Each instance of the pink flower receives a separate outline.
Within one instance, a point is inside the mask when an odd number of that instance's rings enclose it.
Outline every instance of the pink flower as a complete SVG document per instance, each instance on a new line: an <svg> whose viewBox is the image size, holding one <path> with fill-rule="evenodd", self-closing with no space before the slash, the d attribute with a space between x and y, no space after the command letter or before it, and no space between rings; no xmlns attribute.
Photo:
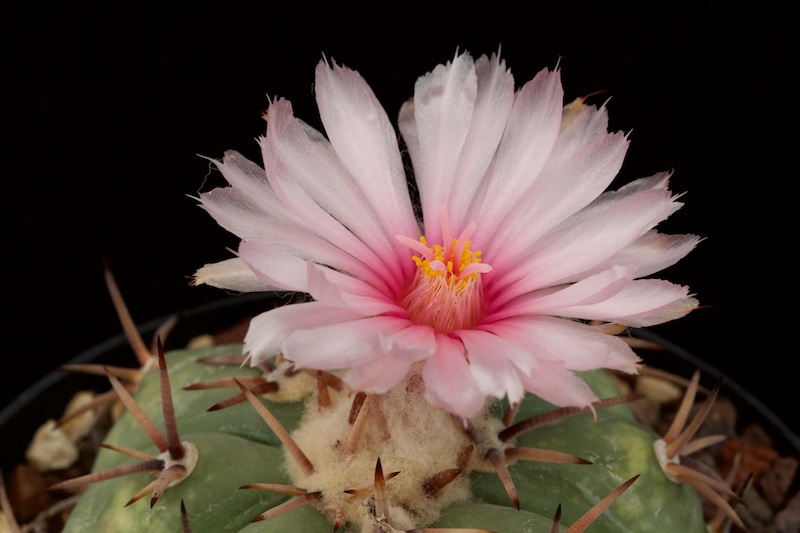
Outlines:
<svg viewBox="0 0 800 533"><path fill-rule="evenodd" d="M682 316L698 305L686 288L659 279L642 279L678 261L699 242L695 235L662 235L653 228L681 206L667 188L667 172L640 179L617 190L604 192L620 169L629 143L624 133L607 131L607 111L577 100L564 106L559 71L543 70L515 92L513 76L497 56L474 59L465 52L417 80L413 99L402 106L397 123L410 157L421 204L422 230L414 213L397 134L369 86L356 71L321 61L316 70L316 98L327 138L293 115L291 104L282 98L269 103L267 136L259 138L265 169L231 151L216 165L230 185L199 195L202 206L225 228L242 239L236 258L205 266L196 273L196 282L239 291L287 290L309 293L315 301L273 309L253 319L244 344L254 364L280 351L299 368L346 370L342 377L353 389L382 393L401 382L415 363L421 369L428 401L464 418L479 412L488 396L518 402L527 390L557 405L584 406L597 398L574 372L602 368L634 372L638 359L626 343L595 322L638 327L661 323Z"/></svg>

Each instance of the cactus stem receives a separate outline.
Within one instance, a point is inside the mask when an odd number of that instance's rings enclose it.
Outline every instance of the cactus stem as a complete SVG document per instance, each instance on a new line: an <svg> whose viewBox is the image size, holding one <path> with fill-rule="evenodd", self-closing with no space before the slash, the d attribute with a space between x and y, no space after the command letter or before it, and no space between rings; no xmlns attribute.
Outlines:
<svg viewBox="0 0 800 533"><path fill-rule="evenodd" d="M299 496L307 494L307 490L299 487L284 484L262 483L252 483L238 487L241 489L254 489L268 491L293 496Z"/></svg>
<svg viewBox="0 0 800 533"><path fill-rule="evenodd" d="M551 463L570 464L592 464L592 462L573 455L562 452L551 450L536 448L524 448L512 447L505 450L505 460L511 462L518 460L525 460Z"/></svg>
<svg viewBox="0 0 800 533"><path fill-rule="evenodd" d="M266 520L277 516L303 506L321 501L321 492L312 492L291 499L276 506L261 514L252 521L255 522Z"/></svg>
<svg viewBox="0 0 800 533"><path fill-rule="evenodd" d="M429 477L423 484L423 492L429 497L433 498L446 486L455 479L463 471L459 468L452 468L443 470Z"/></svg>
<svg viewBox="0 0 800 533"><path fill-rule="evenodd" d="M268 425L305 473L307 475L314 473L314 468L312 464L287 431L265 406L246 388L236 379L236 383L242 392L261 417Z"/></svg>
<svg viewBox="0 0 800 533"><path fill-rule="evenodd" d="M630 394L596 401L585 407L568 407L558 408L529 418L507 427L498 434L500 440L507 442L521 434L540 426L554 422L561 419L591 411L596 421L596 409L600 409L634 401L643 398L643 395L637 394Z"/></svg>
<svg viewBox="0 0 800 533"><path fill-rule="evenodd" d="M484 458L491 463L500 479L512 503L518 511L520 508L520 503L518 493L505 461L504 457L498 449L490 449Z"/></svg>
<svg viewBox="0 0 800 533"><path fill-rule="evenodd" d="M582 533L590 525L624 492L638 479L639 475L636 475L625 482L597 503L567 529L565 533Z"/></svg>

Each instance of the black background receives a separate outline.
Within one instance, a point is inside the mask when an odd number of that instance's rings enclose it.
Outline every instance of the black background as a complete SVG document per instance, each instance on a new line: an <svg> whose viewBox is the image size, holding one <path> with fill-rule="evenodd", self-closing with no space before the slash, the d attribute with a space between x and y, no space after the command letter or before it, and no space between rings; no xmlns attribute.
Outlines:
<svg viewBox="0 0 800 533"><path fill-rule="evenodd" d="M790 118L798 88L790 84L789 15L762 3L749 12L707 11L675 3L650 2L641 11L567 3L547 9L524 4L473 9L464 4L436 4L438 12L411 3L364 10L313 7L296 2L281 6L237 4L195 5L181 9L135 4L83 5L6 13L6 80L3 177L6 344L0 369L0 406L59 364L121 331L101 275L103 256L108 259L135 320L142 322L230 295L216 289L187 285L199 266L228 257L236 242L187 196L223 183L196 154L217 157L231 147L258 161L256 139L266 128L260 116L270 95L290 98L298 116L318 126L312 88L314 67L323 55L361 72L393 119L418 77L465 48L475 56L500 50L520 86L540 69L560 64L567 100L602 90L595 103L609 97L611 129L631 131L631 146L620 179L625 181L674 167L672 190L685 193L685 206L659 228L668 233L695 233L707 238L694 252L662 276L691 287L705 307L678 321L653 328L724 371L725 376L746 386L797 430L793 334L796 263L791 259L797 238L789 236L796 177L788 159L795 153L796 132Z"/></svg>

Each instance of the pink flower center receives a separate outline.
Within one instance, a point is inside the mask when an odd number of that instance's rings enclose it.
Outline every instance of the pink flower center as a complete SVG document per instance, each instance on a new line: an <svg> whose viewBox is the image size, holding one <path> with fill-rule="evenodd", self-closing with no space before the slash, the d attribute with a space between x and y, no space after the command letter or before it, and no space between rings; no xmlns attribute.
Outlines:
<svg viewBox="0 0 800 533"><path fill-rule="evenodd" d="M441 206L442 244L430 247L424 235L417 240L403 236L397 236L398 241L417 252L412 258L417 266L417 270L405 296L401 302L415 324L431 326L436 332L445 333L460 329L474 328L482 319L485 308L481 275L491 270L491 266L481 262L481 251L471 251L471 238L478 226L474 223L470 224L457 238L452 238L446 206Z"/></svg>

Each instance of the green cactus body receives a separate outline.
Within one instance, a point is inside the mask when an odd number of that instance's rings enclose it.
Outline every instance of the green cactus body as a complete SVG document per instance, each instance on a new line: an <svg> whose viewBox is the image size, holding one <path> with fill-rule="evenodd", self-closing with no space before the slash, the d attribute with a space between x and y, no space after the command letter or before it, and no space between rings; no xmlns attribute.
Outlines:
<svg viewBox="0 0 800 533"><path fill-rule="evenodd" d="M199 450L196 468L182 481L166 490L151 509L148 499L125 504L154 478L148 473L132 474L91 484L70 515L65 532L181 531L180 507L183 500L194 533L242 532L247 533L287 532L310 533L333 531L331 519L318 506L307 505L263 521L251 522L262 513L291 497L270 491L239 488L250 483L300 484L280 441L248 402L209 412L208 408L233 395L232 389L182 390L186 385L228 376L260 375L260 370L196 362L201 357L241 353L241 346L221 346L166 353L180 440L191 443ZM433 523L415 526L481 528L504 533L550 533L557 505L561 504L562 531L607 494L634 475L641 476L589 529L594 533L668 531L703 533L705 529L699 498L691 488L673 483L664 476L652 452L652 442L659 437L637 423L626 405L599 410L597 424L589 413L563 419L520 435L514 445L558 450L591 460L591 465L556 464L520 460L508 467L519 493L521 510L515 509L497 475L477 469L461 474L433 512ZM309 411L317 409L317 399L312 393L309 402L261 400L284 428L299 435L302 449L302 428ZM127 412L121 416L107 436L106 443L158 455L157 448ZM141 382L134 398L157 426L162 423L158 373L150 372ZM620 394L607 375L599 371L585 376L600 398ZM94 472L133 462L128 456L104 448L98 454ZM516 414L516 421L554 408L529 394ZM419 455L437 454L437 442L417 442ZM408 472L403 470L386 484L389 499L394 498L392 490ZM349 521L340 531L357 533L369 528ZM335 472L344 468L344 463L317 467ZM459 432L456 424L443 424L441 432ZM370 495L353 497L357 509ZM419 501L430 499L419 487ZM387 455L387 472L396 463Z"/></svg>

